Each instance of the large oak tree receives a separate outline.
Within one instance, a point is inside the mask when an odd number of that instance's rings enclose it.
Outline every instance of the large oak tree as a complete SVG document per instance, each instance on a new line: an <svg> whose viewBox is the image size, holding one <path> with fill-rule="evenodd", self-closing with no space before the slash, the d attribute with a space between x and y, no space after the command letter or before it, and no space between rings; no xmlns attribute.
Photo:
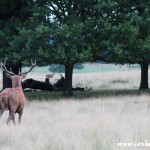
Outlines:
<svg viewBox="0 0 150 150"><path fill-rule="evenodd" d="M150 1L146 0L138 0L140 1L132 0L125 0L123 1L114 1L114 13L115 17L114 23L115 21L114 31L114 37L116 45L119 44L122 49L121 58L119 61L123 63L131 63L131 64L135 63L140 64L141 68L141 78L140 89L147 89L149 88L148 83L148 68L150 60Z"/></svg>
<svg viewBox="0 0 150 150"><path fill-rule="evenodd" d="M65 67L65 84L64 95L70 96L73 94L72 87L72 78L73 68L75 63L89 61L91 58L91 47L90 43L91 33L94 29L93 18L92 14L94 10L90 8L94 7L97 3L98 2L94 0L84 1L71 0L67 1L65 0L59 1L55 1L51 0L46 3L48 9L47 11L47 15L46 19L51 23L47 24L49 28L49 38L52 37L54 41L53 44L51 44L47 43L48 47L47 46L47 51L45 51L46 58L45 59L50 62L63 64ZM45 49L41 52L42 54Z"/></svg>

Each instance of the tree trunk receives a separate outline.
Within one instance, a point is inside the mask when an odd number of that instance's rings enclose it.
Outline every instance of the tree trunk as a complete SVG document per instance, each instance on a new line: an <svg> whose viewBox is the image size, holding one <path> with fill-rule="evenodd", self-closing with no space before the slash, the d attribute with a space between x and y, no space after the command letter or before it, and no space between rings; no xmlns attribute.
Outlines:
<svg viewBox="0 0 150 150"><path fill-rule="evenodd" d="M8 88L12 87L11 79L7 78L7 77L4 71L3 72L3 88L2 89Z"/></svg>
<svg viewBox="0 0 150 150"><path fill-rule="evenodd" d="M72 82L73 67L75 65L71 64L67 64L66 66L65 64L65 85L64 92L64 96L72 96L73 95Z"/></svg>
<svg viewBox="0 0 150 150"><path fill-rule="evenodd" d="M1 89L10 88L12 87L12 84L11 79L7 78L7 75L6 77L4 70L3 73L3 88ZM22 66L21 63L17 65L12 67L13 66L9 67L7 65L7 69L10 70L11 67L12 72L16 74L18 74Z"/></svg>
<svg viewBox="0 0 150 150"><path fill-rule="evenodd" d="M141 68L141 79L140 88L138 89L149 89L148 82L148 71L149 63L147 62L143 62L140 64Z"/></svg>

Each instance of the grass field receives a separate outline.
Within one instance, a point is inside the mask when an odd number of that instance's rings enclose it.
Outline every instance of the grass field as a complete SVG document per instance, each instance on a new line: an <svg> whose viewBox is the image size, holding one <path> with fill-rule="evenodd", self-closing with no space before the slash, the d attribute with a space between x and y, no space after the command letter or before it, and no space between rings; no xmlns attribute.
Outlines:
<svg viewBox="0 0 150 150"><path fill-rule="evenodd" d="M70 150L120 150L124 149L129 150L145 150L150 147L117 147L118 142L145 142L145 140L149 142L150 136L150 104L149 95L141 95L139 96L123 96L115 97L95 98L78 100L73 98L68 100L62 99L58 101L37 101L27 102L21 125L6 125L6 120L8 112L3 115L0 121L0 149L3 150Z"/></svg>
<svg viewBox="0 0 150 150"><path fill-rule="evenodd" d="M22 124L14 126L11 124L7 126L6 122L8 115L8 111L4 113L0 121L0 150L142 150L148 150L150 146L126 146L122 147L118 146L119 142L136 144L141 143L150 143L150 100L149 91L139 91L138 89L140 81L140 69L122 70L123 69L117 71L86 73L75 73L73 76L73 86L92 87L92 91L76 92L74 97L65 99L61 93L39 92L25 93L27 100L25 110L22 119ZM45 72L37 73L35 70L28 75L28 78L34 77L34 79L43 81L45 77ZM59 78L59 74L55 74L55 79L50 82L54 82ZM19 118L16 114L16 120Z"/></svg>

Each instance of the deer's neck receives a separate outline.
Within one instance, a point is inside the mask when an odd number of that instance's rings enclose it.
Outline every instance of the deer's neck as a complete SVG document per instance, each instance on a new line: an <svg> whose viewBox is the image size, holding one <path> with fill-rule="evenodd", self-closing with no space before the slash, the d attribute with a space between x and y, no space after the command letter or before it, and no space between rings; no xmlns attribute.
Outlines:
<svg viewBox="0 0 150 150"><path fill-rule="evenodd" d="M22 86L21 83L17 82L13 84L12 83L12 88L21 88L22 90Z"/></svg>
<svg viewBox="0 0 150 150"><path fill-rule="evenodd" d="M20 86L12 88L16 90L14 91L17 91L17 93L24 95L24 93L22 87L23 86Z"/></svg>

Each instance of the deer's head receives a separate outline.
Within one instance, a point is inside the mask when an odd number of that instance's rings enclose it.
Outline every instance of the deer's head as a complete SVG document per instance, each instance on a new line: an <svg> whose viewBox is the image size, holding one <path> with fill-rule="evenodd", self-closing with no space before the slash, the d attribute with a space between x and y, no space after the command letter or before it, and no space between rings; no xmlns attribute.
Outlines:
<svg viewBox="0 0 150 150"><path fill-rule="evenodd" d="M3 64L1 60L1 67L4 72L5 72L6 76L12 80L12 87L17 87L21 86L21 84L22 78L23 80L26 76L28 72L29 73L36 65L36 59L34 63L33 62L31 59L31 66L29 70L25 72L19 73L17 76L15 73L14 74L10 68L10 70L9 72L5 65L6 64L6 60Z"/></svg>

